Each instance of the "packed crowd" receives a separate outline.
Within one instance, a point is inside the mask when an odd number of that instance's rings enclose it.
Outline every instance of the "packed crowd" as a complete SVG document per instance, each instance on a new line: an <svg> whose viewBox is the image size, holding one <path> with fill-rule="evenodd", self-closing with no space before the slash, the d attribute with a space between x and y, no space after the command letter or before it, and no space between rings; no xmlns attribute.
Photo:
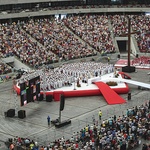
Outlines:
<svg viewBox="0 0 150 150"><path fill-rule="evenodd" d="M4 23L6 24L0 24L0 28L2 32L1 37L0 47L0 51L3 55L3 57L7 57L10 56L15 55L24 63L28 64L32 66L39 65L41 65L45 63L49 63L49 61L52 61L56 59L56 56L51 51L47 51L46 49L39 45L38 45L36 41L30 38L30 36L23 31L20 27L20 24L16 24L15 22L11 24Z"/></svg>
<svg viewBox="0 0 150 150"><path fill-rule="evenodd" d="M51 51L57 55L61 60L68 60L77 58L81 58L91 56L96 55L96 51L85 45L86 44L82 42L64 26L64 24L61 20L53 18L49 19L44 19L30 20L27 24L23 25L23 29L28 33L34 38L42 44L47 49L45 50Z"/></svg>
<svg viewBox="0 0 150 150"><path fill-rule="evenodd" d="M133 31L140 31L136 34L135 35L136 41L137 39L138 46L141 52L150 52L150 15L134 15L132 21L132 27Z"/></svg>
<svg viewBox="0 0 150 150"><path fill-rule="evenodd" d="M111 23L113 28L113 32L115 37L117 36L121 36L121 35L129 33L128 32L128 20L126 16L124 15L114 15L110 17L111 19Z"/></svg>
<svg viewBox="0 0 150 150"><path fill-rule="evenodd" d="M42 19L31 19L27 22L21 21L10 23L0 23L0 56L2 57L17 56L22 62L34 67L52 63L65 60L69 60L97 55L97 51L102 54L113 53L116 51L113 42L112 35L119 36L128 32L127 24L128 20L126 15L111 15L113 16L99 15L88 14L84 15L68 16L62 20L54 18L54 17ZM150 33L149 35L150 26L149 24L150 16L142 15L130 15L131 19L131 25L134 32L139 31L135 35L140 51L145 52L150 52ZM113 28L111 33L110 29L109 20Z"/></svg>
<svg viewBox="0 0 150 150"><path fill-rule="evenodd" d="M150 57L144 56L140 56L142 57L136 58L133 60L132 61L132 65L137 66L144 66L149 68L150 66Z"/></svg>
<svg viewBox="0 0 150 150"><path fill-rule="evenodd" d="M97 149L102 150L129 150L133 149L137 147L141 144L141 138L148 141L150 140L150 101L142 105L133 107L126 110L126 114L122 116L118 116L118 118L115 114L113 117L109 117L108 119L102 120L100 119L103 119L102 112L101 113L100 118L99 118L101 123L99 124L96 123L95 119L93 119L93 123L92 125L88 125L82 129L78 132L74 132L72 137L69 139L65 139L65 137L63 137L53 142L46 146L39 146L37 142L34 141L27 138L23 138L17 137L8 145L12 146L11 145L20 147L23 146L30 150L93 150ZM148 144L143 144L143 146L142 150L148 150L150 149L150 145Z"/></svg>
<svg viewBox="0 0 150 150"><path fill-rule="evenodd" d="M135 32L135 34L134 34L137 41L138 46L140 51L143 52L150 52L150 21L150 15L115 15L111 16L111 23L113 27L113 31L115 36L122 36L126 34L127 37L128 29L128 17L132 18L131 19L131 27L133 32Z"/></svg>
<svg viewBox="0 0 150 150"><path fill-rule="evenodd" d="M66 26L68 27L77 35L87 43L93 47L94 48L101 53L110 53L115 52L115 48L113 45L113 44L110 31L109 29L108 18L106 15L93 15L87 14L89 15L77 16L70 16L66 18L63 20Z"/></svg>
<svg viewBox="0 0 150 150"><path fill-rule="evenodd" d="M87 84L88 80L89 79L96 76L100 76L105 74L110 73L114 71L114 68L112 64L104 64L100 62L99 63L93 62L77 62L79 63L75 63L65 64L57 68L51 69L41 69L34 71L30 72L27 74L22 75L22 76L18 81L18 82L30 78L30 76L40 76L41 81L40 84L41 91L45 90L48 91L56 89L56 88L60 88L64 86L70 86L73 82L77 82L77 80L80 80L80 82L86 81Z"/></svg>

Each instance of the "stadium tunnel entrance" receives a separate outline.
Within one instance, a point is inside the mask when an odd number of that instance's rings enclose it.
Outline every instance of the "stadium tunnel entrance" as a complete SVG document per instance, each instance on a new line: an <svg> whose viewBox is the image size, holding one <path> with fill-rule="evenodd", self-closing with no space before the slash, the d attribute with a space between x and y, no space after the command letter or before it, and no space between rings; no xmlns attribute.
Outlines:
<svg viewBox="0 0 150 150"><path fill-rule="evenodd" d="M117 40L117 42L120 54L121 53L127 53L127 44L128 44L127 40Z"/></svg>

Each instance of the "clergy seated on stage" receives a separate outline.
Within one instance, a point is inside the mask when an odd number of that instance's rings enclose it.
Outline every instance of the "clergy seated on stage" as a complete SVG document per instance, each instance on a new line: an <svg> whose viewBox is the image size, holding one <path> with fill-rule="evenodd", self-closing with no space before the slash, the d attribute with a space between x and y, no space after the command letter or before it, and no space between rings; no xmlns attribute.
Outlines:
<svg viewBox="0 0 150 150"><path fill-rule="evenodd" d="M78 78L77 81L77 87L81 87L80 78Z"/></svg>
<svg viewBox="0 0 150 150"><path fill-rule="evenodd" d="M78 62L76 63L64 64L58 68L52 69L43 70L41 69L37 70L32 73L23 75L19 80L21 80L25 78L29 75L32 76L40 76L40 81L41 79L40 85L42 92L43 90L47 91L46 90L50 91L55 89L64 87L65 86L71 86L75 81L75 77L77 81L77 79L80 78L80 86L82 82L85 83L93 83L88 81L92 78L96 78L98 79L100 75L101 76L114 71L114 68L112 64L104 64L100 62L99 63L91 62ZM98 76L96 77L95 76L95 72L97 72Z"/></svg>
<svg viewBox="0 0 150 150"><path fill-rule="evenodd" d="M82 81L83 83L87 83L87 82L86 78L83 78Z"/></svg>
<svg viewBox="0 0 150 150"><path fill-rule="evenodd" d="M65 86L71 86L72 85L69 81L65 81Z"/></svg>

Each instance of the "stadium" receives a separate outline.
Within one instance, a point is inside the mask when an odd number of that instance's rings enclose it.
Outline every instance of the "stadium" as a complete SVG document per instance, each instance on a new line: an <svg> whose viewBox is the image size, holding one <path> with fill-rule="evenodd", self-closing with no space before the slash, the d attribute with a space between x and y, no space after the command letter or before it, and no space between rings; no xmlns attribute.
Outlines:
<svg viewBox="0 0 150 150"><path fill-rule="evenodd" d="M20 0L0 0L0 104L1 116L0 127L0 150L10 149L11 150L58 150L128 150L133 149L138 150L149 149L150 145L149 141L150 137L149 120L150 122L150 93L149 95L150 69L150 0L71 0L26 0L28 1ZM97 81L105 81L105 84L99 83L99 86ZM120 97L121 102L117 102L117 97ZM65 93L65 89L71 90ZM119 87L124 86L122 91ZM101 118L99 115L102 110ZM107 101L108 99L114 102Z"/></svg>

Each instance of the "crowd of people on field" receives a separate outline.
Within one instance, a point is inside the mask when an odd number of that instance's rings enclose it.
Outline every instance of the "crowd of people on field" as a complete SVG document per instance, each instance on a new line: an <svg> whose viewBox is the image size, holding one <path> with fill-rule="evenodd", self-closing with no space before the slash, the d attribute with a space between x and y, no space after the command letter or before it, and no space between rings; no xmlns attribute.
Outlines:
<svg viewBox="0 0 150 150"><path fill-rule="evenodd" d="M142 147L142 150L149 150L150 148L150 144L147 144L146 141L150 141L150 101L149 101L141 105L142 106L137 106L130 108L126 110L126 114L121 116L117 116L115 115L106 119L103 119L103 112L97 114L101 114L99 122L99 125L96 120L93 118L93 123L90 125L85 126L84 128L77 132L74 132L71 138L69 139L65 139L65 137L59 138L59 139L49 143L49 144L44 146L40 146L39 143L28 138L15 137L11 143L9 143L9 145L13 144L14 146L23 147L24 147L30 150L131 150L137 147L141 144L141 139L142 137L145 141Z"/></svg>
<svg viewBox="0 0 150 150"><path fill-rule="evenodd" d="M150 65L150 57L145 56L141 56L141 57L136 58L132 60L132 65L137 66L141 66L148 67L149 69Z"/></svg>

